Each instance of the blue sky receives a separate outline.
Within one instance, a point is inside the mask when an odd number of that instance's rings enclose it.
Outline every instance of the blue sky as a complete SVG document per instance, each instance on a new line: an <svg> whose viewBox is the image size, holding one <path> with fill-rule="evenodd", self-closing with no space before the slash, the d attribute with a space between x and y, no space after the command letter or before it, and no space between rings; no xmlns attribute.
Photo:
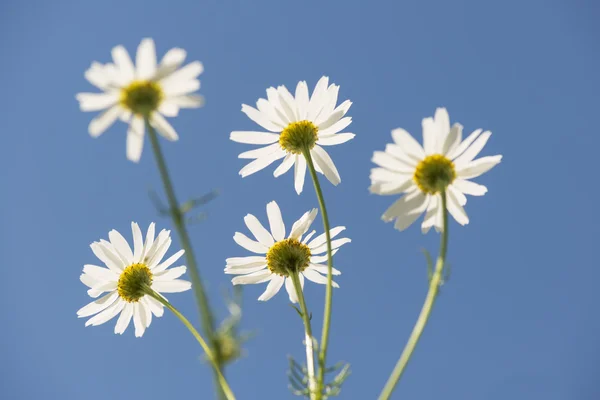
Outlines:
<svg viewBox="0 0 600 400"><path fill-rule="evenodd" d="M323 183L333 225L345 225L353 242L336 254L336 264L343 272L335 294L330 362L350 361L353 373L343 388L343 399L372 399L379 393L400 353L424 299L427 283L422 246L437 254L438 235L423 236L416 225L401 234L379 218L393 199L368 194L371 152L384 149L393 128L404 127L420 139L420 122L440 105L448 108L452 121L460 121L468 132L480 127L494 132L483 155L504 154L503 163L476 181L490 188L486 197L469 199L467 210L472 222L466 227L451 223L448 259L453 269L417 351L395 395L399 399L600 399L597 377L600 355L597 287L600 276L595 249L599 237L598 180L600 57L597 50L599 6L593 1L322 1L101 1L21 2L9 0L0 4L0 47L2 63L0 107L2 119L0 236L3 284L0 293L0 399L211 398L211 371L197 360L201 352L191 336L171 314L155 321L142 339L135 339L131 328L122 337L112 334L114 323L87 329L74 313L89 300L78 278L83 264L96 262L88 245L114 228L128 234L131 220L171 228L170 221L157 216L146 194L149 187L161 189L158 174L148 144L138 166L125 159L125 126L119 123L95 141L86 133L91 114L80 113L74 94L92 89L82 75L93 60L108 62L112 46L123 43L132 52L143 37L154 37L159 55L174 46L186 48L190 60L200 60L205 64L201 92L208 101L203 109L182 112L173 122L181 141L163 145L181 200L219 187L223 194L207 206L208 220L190 228L203 274L219 316L226 315L220 293L231 286L222 271L226 257L246 255L232 240L234 231L244 231L243 216L250 212L265 220L265 203L277 199L288 225L318 203L309 184L300 197L294 193L291 173L274 180L271 169L241 180L237 173L243 164L236 155L249 147L228 141L229 131L256 129L240 110L241 103L253 104L269 86L307 80L311 89L322 74L341 86L340 99L351 98L354 140L331 150L343 181L338 187ZM226 371L240 399L291 399L286 380L287 354L303 359L302 324L283 292L265 304L255 300L265 288L262 284L244 289L244 328L258 333L245 347L247 355ZM309 284L305 294L319 333L324 287ZM183 312L197 322L192 293L170 296Z"/></svg>

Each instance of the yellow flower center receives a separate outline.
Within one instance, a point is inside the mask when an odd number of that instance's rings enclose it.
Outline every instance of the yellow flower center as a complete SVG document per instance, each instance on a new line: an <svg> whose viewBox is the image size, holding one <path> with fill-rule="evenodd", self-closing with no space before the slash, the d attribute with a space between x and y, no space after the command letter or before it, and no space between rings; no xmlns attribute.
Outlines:
<svg viewBox="0 0 600 400"><path fill-rule="evenodd" d="M413 177L414 181L423 193L434 195L444 189L453 182L457 175L455 169L453 162L444 156L439 154L435 154L426 157L418 164Z"/></svg>
<svg viewBox="0 0 600 400"><path fill-rule="evenodd" d="M147 116L158 108L164 97L163 91L160 85L156 82L143 80L145 81L133 81L126 87L121 90L120 103L124 108L129 109L132 113Z"/></svg>
<svg viewBox="0 0 600 400"><path fill-rule="evenodd" d="M136 302L145 295L144 288L146 285L151 286L153 278L153 275L146 264L137 263L127 266L120 275L117 285L117 290L120 297L129 303Z"/></svg>
<svg viewBox="0 0 600 400"><path fill-rule="evenodd" d="M280 133L279 143L281 147L289 153L298 154L302 154L303 151L312 149L315 145L318 138L318 129L311 121L303 120L304 121L292 122Z"/></svg>
<svg viewBox="0 0 600 400"><path fill-rule="evenodd" d="M269 250L266 255L267 261L267 266L271 272L283 276L288 276L291 274L296 274L301 272L309 266L311 255L309 247L297 240L292 238L289 238L275 243Z"/></svg>

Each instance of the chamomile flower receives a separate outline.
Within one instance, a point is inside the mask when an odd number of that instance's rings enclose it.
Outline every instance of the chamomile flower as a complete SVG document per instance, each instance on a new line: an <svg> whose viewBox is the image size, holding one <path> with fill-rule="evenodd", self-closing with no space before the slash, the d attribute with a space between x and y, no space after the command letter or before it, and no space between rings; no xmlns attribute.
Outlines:
<svg viewBox="0 0 600 400"><path fill-rule="evenodd" d="M434 118L426 118L422 121L423 147L404 129L399 128L392 131L393 144L387 144L385 152L375 151L372 161L381 167L371 169L371 192L381 195L406 194L388 208L381 218L387 222L395 220L394 228L404 230L409 226L424 212L425 216L422 226L423 233L427 233L432 226L439 232L442 228L442 206L441 191L445 189L447 197L447 210L459 224L464 225L470 221L463 207L467 203L466 195L481 196L487 192L487 188L469 180L483 174L499 163L502 159L502 155L488 156L474 159L484 147L491 135L490 131L477 130L462 141L462 125L456 123L451 127L448 113L445 108L437 108Z"/></svg>
<svg viewBox="0 0 600 400"><path fill-rule="evenodd" d="M134 244L133 251L122 235L115 230L109 231L109 241L103 240L91 244L91 249L96 256L106 267L85 264L80 280L89 287L88 294L96 300L80 309L77 314L80 318L92 316L84 326L102 325L120 314L114 329L115 334L123 334L133 318L136 337L141 337L146 329L151 324L152 316L161 317L164 311L162 304L145 293L148 286L157 293L172 293L185 291L191 289L191 282L177 279L187 271L185 265L168 269L174 263L184 254L184 250L180 250L166 260L162 261L171 244L170 231L162 230L155 239L155 224L151 222L144 241L138 223L132 223L133 240Z"/></svg>
<svg viewBox="0 0 600 400"><path fill-rule="evenodd" d="M356 135L348 132L339 133L351 123L351 117L344 117L352 104L348 99L337 106L339 86L329 83L328 77L321 77L309 99L307 83L302 81L297 84L295 95L291 94L285 86L267 88L267 99L258 99L256 109L243 103L242 112L268 132L244 131L231 132L230 139L235 142L265 146L242 153L237 157L254 160L240 170L239 175L245 177L263 169L278 160L284 159L274 171L274 176L278 177L294 167L295 189L299 195L303 188L307 165L304 153L309 151L316 170L324 175L332 184L337 185L342 180L330 156L322 146L331 146L347 142Z"/></svg>
<svg viewBox="0 0 600 400"><path fill-rule="evenodd" d="M314 238L315 230L303 237L309 229L317 214L317 208L307 212L298 220L294 223L287 238L286 232L280 209L276 202L272 201L266 207L270 231L265 228L254 215L248 214L244 219L246 225L256 240L251 239L242 233L236 232L234 236L234 241L243 248L258 255L254 256L228 258L226 262L225 273L238 275L231 280L234 285L269 282L265 291L257 300L266 301L273 297L281 288L284 284L289 296L290 301L297 304L298 300L290 274L298 274L302 288L304 284L304 278L316 283L327 284L328 266L321 264L327 262L327 248L326 237L324 233ZM351 241L347 238L340 238L332 241L332 254L336 253L342 245ZM330 230L331 239L343 231L346 227L338 226ZM332 269L333 275L340 275L340 271ZM333 287L340 287L334 282Z"/></svg>
<svg viewBox="0 0 600 400"><path fill-rule="evenodd" d="M177 117L180 108L200 108L204 102L202 96L191 94L200 88L200 83L197 78L203 71L203 66L199 61L195 61L181 68L186 56L185 50L178 48L169 49L158 65L156 55L154 40L147 38L142 40L137 50L135 66L124 46L119 45L112 49L113 63L103 64L94 61L85 74L88 81L102 91L102 93L80 93L76 96L82 111L104 111L90 122L88 130L92 137L98 137L119 118L129 124L127 135L126 153L129 160L137 163L141 156L144 141L145 119L166 139L172 141L179 140L176 131L164 117Z"/></svg>

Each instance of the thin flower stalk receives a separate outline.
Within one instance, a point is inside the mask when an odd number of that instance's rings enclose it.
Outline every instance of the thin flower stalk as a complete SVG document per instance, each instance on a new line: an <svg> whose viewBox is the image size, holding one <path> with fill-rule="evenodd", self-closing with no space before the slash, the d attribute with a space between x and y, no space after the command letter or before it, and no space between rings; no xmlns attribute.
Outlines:
<svg viewBox="0 0 600 400"><path fill-rule="evenodd" d="M420 314L406 345L400 357L382 391L378 399L383 400L389 399L397 384L404 372L429 319L441 285L443 282L443 272L446 258L448 235L448 218L447 199L445 190L440 192L443 214L443 225L441 237L440 251L436 263L435 269L433 274L430 278L428 292Z"/></svg>
<svg viewBox="0 0 600 400"><path fill-rule="evenodd" d="M179 206L161 149L156 132L147 119L146 124L155 157L168 200L170 213L173 222L179 237L186 256L193 288L202 321L202 326L210 343L215 356L216 363L221 371L223 367L223 363L219 353L220 350L215 335L215 322L201 278L184 220L184 216ZM214 376L218 381L218 374Z"/></svg>
<svg viewBox="0 0 600 400"><path fill-rule="evenodd" d="M302 317L305 328L305 340L306 354L308 377L310 396L311 400L316 398L317 394L315 371L313 338L311 324L309 315L299 277L297 274L290 274L294 287L295 288L301 309Z"/></svg>
<svg viewBox="0 0 600 400"><path fill-rule="evenodd" d="M186 317L164 298L157 293L148 286L145 289L146 294L158 301L170 310L186 327L192 334L204 350L216 373L221 388L227 400L235 400L235 396L221 371L221 367L214 353L204 339Z"/></svg>
<svg viewBox="0 0 600 400"><path fill-rule="evenodd" d="M324 199L319 181L312 158L310 151L306 148L303 153L307 161L307 165L311 175L320 207L324 229L326 236L328 265L328 269L323 323L318 362L319 367L318 372L318 378L317 382L319 397L324 385L324 378L326 367L326 360L332 309L333 279L333 273L332 250L329 223L329 221Z"/></svg>

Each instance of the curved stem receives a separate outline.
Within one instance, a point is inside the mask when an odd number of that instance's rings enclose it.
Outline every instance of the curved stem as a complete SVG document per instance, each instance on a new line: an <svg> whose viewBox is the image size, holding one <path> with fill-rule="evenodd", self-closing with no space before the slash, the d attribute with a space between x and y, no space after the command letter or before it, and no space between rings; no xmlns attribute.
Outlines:
<svg viewBox="0 0 600 400"><path fill-rule="evenodd" d="M152 147L160 174L165 190L169 205L170 215L174 224L187 260L187 265L190 275L197 304L199 309L202 322L202 326L215 354L215 358L220 368L224 367L220 354L220 350L215 333L214 320L201 278L184 220L184 215L177 200L156 132L146 118L145 122L149 135ZM222 397L221 392L218 397Z"/></svg>
<svg viewBox="0 0 600 400"><path fill-rule="evenodd" d="M213 366L218 378L219 383L222 390L228 400L235 400L235 396L222 373L219 365L212 350L206 342L186 317L182 314L164 298L149 287L145 287L145 293L161 303L180 319L180 320L188 329L199 343L207 355L209 360Z"/></svg>
<svg viewBox="0 0 600 400"><path fill-rule="evenodd" d="M382 391L378 399L381 400L388 400L406 368L416 346L427 323L439 291L440 284L442 283L442 274L445 263L447 249L448 233L448 212L446 206L446 194L443 190L441 193L443 216L443 229L441 237L440 252L437 259L434 273L430 279L428 292L420 314L406 345L400 357Z"/></svg>
<svg viewBox="0 0 600 400"><path fill-rule="evenodd" d="M332 308L332 295L333 289L332 282L332 271L333 267L331 242L329 221L324 199L317 174L315 169L310 150L306 149L303 153L305 157L313 182L321 211L324 229L326 237L328 262L328 269L323 323L318 362L319 366L318 377L318 389L319 399L324 383L324 376L326 368L326 359Z"/></svg>
<svg viewBox="0 0 600 400"><path fill-rule="evenodd" d="M308 375L309 383L310 399L313 399L317 392L315 377L314 354L313 338L310 320L298 274L291 273L289 277L292 281L300 304L305 330L305 338L306 354Z"/></svg>

